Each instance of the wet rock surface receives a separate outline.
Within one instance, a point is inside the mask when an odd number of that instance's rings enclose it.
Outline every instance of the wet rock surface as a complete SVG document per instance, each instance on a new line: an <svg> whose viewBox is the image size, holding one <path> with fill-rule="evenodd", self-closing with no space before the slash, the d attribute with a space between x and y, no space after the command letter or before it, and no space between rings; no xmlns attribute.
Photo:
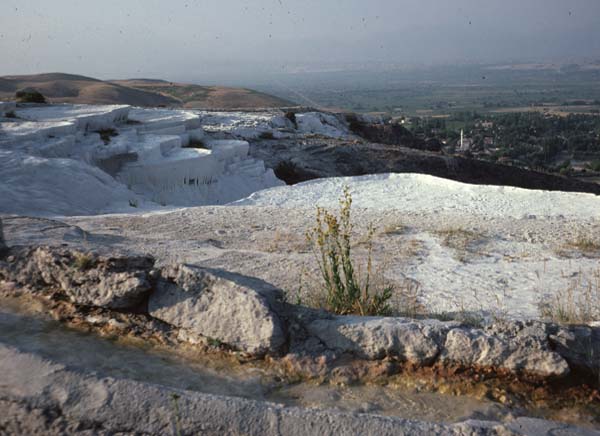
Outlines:
<svg viewBox="0 0 600 436"><path fill-rule="evenodd" d="M507 423L473 420L451 425L446 425L365 414L355 414L295 408L286 408L276 404L198 393L127 380L76 373L58 364L0 344L0 371L8 376L0 387L0 404L4 413L0 414L0 430L10 434L93 434L104 435L124 433L129 434L201 434L210 435L233 434L257 435L360 434L394 435L425 434L458 435L594 435L599 433L568 425L528 418L519 418Z"/></svg>

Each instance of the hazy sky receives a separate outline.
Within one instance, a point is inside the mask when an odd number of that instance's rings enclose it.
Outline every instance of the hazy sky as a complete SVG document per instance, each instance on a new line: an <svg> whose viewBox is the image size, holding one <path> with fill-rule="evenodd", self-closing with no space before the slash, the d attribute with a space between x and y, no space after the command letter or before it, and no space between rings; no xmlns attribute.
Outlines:
<svg viewBox="0 0 600 436"><path fill-rule="evenodd" d="M332 67L349 64L366 65L376 62L405 65L518 60L538 60L585 57L600 58L600 0L594 0L235 0L0 0L0 75L58 71L84 74L102 78L159 77L177 80L223 74L244 76L263 71L289 71L301 66Z"/></svg>

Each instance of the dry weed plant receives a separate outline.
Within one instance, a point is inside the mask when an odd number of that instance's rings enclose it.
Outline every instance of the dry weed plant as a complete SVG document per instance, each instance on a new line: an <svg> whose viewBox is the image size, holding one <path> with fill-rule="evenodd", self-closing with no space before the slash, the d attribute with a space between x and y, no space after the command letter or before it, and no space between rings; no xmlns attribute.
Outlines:
<svg viewBox="0 0 600 436"><path fill-rule="evenodd" d="M556 252L559 256L569 258L583 255L586 257L600 257L600 241L594 239L588 236L580 235L574 239L566 242L563 246L556 250Z"/></svg>
<svg viewBox="0 0 600 436"><path fill-rule="evenodd" d="M470 310L466 308L464 298L461 296L450 304L453 309L440 311L439 310L427 312L427 317L444 321L456 321L466 326L481 328L485 323L485 318L481 315L484 312L482 307L478 310Z"/></svg>
<svg viewBox="0 0 600 436"><path fill-rule="evenodd" d="M405 225L399 222L395 223L391 223L386 225L383 230L380 234L389 236L402 235L406 233L408 229L409 228Z"/></svg>
<svg viewBox="0 0 600 436"><path fill-rule="evenodd" d="M74 252L74 267L81 271L85 271L92 268L94 265L94 258L90 253Z"/></svg>
<svg viewBox="0 0 600 436"><path fill-rule="evenodd" d="M306 233L306 238L311 247L318 266L321 279L320 288L323 292L314 301L317 305L337 314L345 315L349 314L366 315L390 315L392 311L391 301L394 293L394 287L386 283L382 271L373 268L372 259L374 228L370 225L362 241L366 247L367 252L366 267L363 274L355 268L351 237L353 226L351 220L351 210L352 200L348 187L345 187L340 203L339 217L322 208L317 208L316 225Z"/></svg>
<svg viewBox="0 0 600 436"><path fill-rule="evenodd" d="M398 255L404 259L414 258L423 252L424 248L424 244L422 240L417 239L413 237L409 239L404 241L404 243L398 253Z"/></svg>
<svg viewBox="0 0 600 436"><path fill-rule="evenodd" d="M575 278L571 278L566 287L553 293L548 299L541 300L539 304L540 315L545 319L562 324L585 324L596 321L600 321L600 267L587 274L580 271Z"/></svg>

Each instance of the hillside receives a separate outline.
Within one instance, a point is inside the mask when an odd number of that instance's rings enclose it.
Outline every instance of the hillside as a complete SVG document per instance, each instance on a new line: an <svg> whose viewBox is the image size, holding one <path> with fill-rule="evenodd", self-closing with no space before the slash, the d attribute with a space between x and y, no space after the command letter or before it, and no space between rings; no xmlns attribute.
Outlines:
<svg viewBox="0 0 600 436"><path fill-rule="evenodd" d="M230 109L237 108L241 109L264 108L294 106L293 102L260 92L244 88L233 88L217 86L202 86L190 84L166 82L161 80L137 79L113 81L113 83L147 92L154 93L175 99L185 108Z"/></svg>
<svg viewBox="0 0 600 436"><path fill-rule="evenodd" d="M30 87L38 90L45 96L55 103L102 104L126 104L140 106L177 105L177 101L169 97L87 77L75 75L56 73L24 76L7 76L0 78L0 100L13 100L16 90Z"/></svg>
<svg viewBox="0 0 600 436"><path fill-rule="evenodd" d="M249 109L261 107L277 107L294 105L293 103L269 95L246 89L221 87L206 87L190 84L171 83L166 81L142 79L115 81L105 81L83 76L59 73L0 77L0 100L12 100L17 90L25 88L35 88L54 103L97 104L125 104L137 106L152 107L160 106L196 108L242 108Z"/></svg>

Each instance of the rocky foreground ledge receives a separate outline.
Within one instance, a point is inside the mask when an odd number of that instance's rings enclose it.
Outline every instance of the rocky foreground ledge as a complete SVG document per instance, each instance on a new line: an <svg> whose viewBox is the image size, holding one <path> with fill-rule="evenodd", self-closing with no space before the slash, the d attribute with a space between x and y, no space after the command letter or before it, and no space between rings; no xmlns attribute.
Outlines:
<svg viewBox="0 0 600 436"><path fill-rule="evenodd" d="M341 354L371 361L392 358L419 368L434 365L474 367L500 370L542 378L563 378L573 372L595 374L600 370L600 327L584 326L564 326L538 321L501 321L481 328L469 326L456 321L421 320L393 317L334 316L325 312L285 303L282 292L264 281L224 271L179 264L155 269L152 257L109 257L62 248L40 247L14 247L6 250L0 265L0 275L4 294L25 294L47 296L70 303L76 308L98 308L146 316L151 330L153 321L159 321L177 333L180 341L193 342L209 339L250 356L322 355L331 361ZM102 323L101 319L88 317L89 323Z"/></svg>
<svg viewBox="0 0 600 436"><path fill-rule="evenodd" d="M587 326L566 327L537 321L505 321L478 328L455 322L398 318L339 316L286 303L280 290L260 280L223 271L179 264L158 268L151 257L112 257L44 246L5 248L0 256L0 290L4 295L41 297L54 303L54 315L63 321L169 343L211 344L249 358L261 359L287 371L288 375L351 382L372 377L386 377L402 372L434 370L441 374L466 373L475 377L506 376L534 389L556 382L571 386L597 380L600 369L600 328ZM131 423L139 422L141 432L162 433L172 422L173 413L164 409L171 403L169 390L133 382L86 378L10 349L3 349L1 363L12 368L8 386L3 384L1 397L15 418L3 425L30 425L25 413L46 417L48 410L60 411L48 425L68 426L84 420L107 423L106 431L132 431ZM447 427L372 416L360 416L282 408L274 405L186 392L176 392L181 397L179 411L185 418L185 432L264 434L355 434L364 427L364 434L397 434L417 432L451 434L540 434L574 433L546 423L526 420L515 421L522 429L487 423L468 423ZM66 397L56 396L46 386L59 386L67 392ZM39 373L42 378L34 383L22 378ZM585 395L597 396L597 391L586 386ZM29 363L16 365L14 359Z"/></svg>
<svg viewBox="0 0 600 436"><path fill-rule="evenodd" d="M160 386L127 380L89 376L69 371L61 365L0 345L0 371L5 377L0 389L0 429L7 434L40 434L53 435L76 434L112 435L116 434L245 435L269 436L282 435L411 435L415 434L460 435L596 435L599 433L569 426L531 418L519 418L508 424L484 421L468 421L450 426L364 414L351 414L295 408L286 408L276 404L169 389Z"/></svg>

